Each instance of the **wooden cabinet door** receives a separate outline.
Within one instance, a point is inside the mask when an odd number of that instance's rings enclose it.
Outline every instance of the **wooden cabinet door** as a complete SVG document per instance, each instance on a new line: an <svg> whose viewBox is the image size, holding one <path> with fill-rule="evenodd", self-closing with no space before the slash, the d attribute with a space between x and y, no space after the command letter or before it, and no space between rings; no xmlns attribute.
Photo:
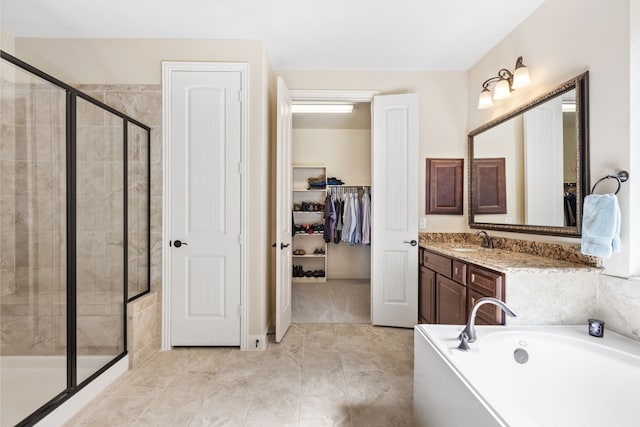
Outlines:
<svg viewBox="0 0 640 427"><path fill-rule="evenodd" d="M426 191L426 214L440 214L463 215L463 159L428 159L426 171L427 176Z"/></svg>
<svg viewBox="0 0 640 427"><path fill-rule="evenodd" d="M466 287L447 278L437 274L436 279L436 302L437 324L466 324L467 319L466 308Z"/></svg>
<svg viewBox="0 0 640 427"><path fill-rule="evenodd" d="M419 319L420 323L435 323L436 321L435 313L436 297L436 273L433 271L421 266L420 268L419 285Z"/></svg>

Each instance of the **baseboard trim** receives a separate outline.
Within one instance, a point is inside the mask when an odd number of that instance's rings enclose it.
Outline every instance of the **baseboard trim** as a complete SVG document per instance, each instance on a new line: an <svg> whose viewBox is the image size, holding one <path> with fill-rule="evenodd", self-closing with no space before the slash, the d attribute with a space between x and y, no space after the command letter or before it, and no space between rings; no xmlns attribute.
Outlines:
<svg viewBox="0 0 640 427"><path fill-rule="evenodd" d="M264 333L260 335L248 335L248 340L247 351L263 351L268 348L267 333Z"/></svg>

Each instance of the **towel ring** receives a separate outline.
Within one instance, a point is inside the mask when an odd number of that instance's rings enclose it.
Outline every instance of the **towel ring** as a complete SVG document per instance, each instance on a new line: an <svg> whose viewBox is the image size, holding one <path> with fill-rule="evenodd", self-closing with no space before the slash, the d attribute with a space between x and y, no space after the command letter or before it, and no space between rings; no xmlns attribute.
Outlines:
<svg viewBox="0 0 640 427"><path fill-rule="evenodd" d="M592 195L595 191L595 189L600 182L607 179L616 179L618 183L618 187L615 192L614 194L618 194L619 190L620 192L622 182L626 182L629 178L629 173L626 171L622 171L615 175L607 175L601 178L596 182L592 188L591 193Z"/></svg>

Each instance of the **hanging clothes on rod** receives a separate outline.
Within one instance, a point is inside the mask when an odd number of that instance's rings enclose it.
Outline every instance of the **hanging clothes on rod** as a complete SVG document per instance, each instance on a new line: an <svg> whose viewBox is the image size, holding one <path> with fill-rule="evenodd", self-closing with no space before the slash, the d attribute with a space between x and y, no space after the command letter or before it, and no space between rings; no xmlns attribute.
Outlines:
<svg viewBox="0 0 640 427"><path fill-rule="evenodd" d="M362 242L360 242L364 245L370 245L371 219L371 203L370 196L368 191L364 191L361 201L362 205Z"/></svg>
<svg viewBox="0 0 640 427"><path fill-rule="evenodd" d="M333 240L336 244L343 242L353 246L358 245L369 245L371 232L371 203L369 187L361 186L328 186L328 192L331 197L335 211L336 217L333 234Z"/></svg>
<svg viewBox="0 0 640 427"><path fill-rule="evenodd" d="M324 233L324 240L328 243L334 240L334 236L336 221L336 213L335 206L332 195L328 194L325 200L324 213L325 224Z"/></svg>

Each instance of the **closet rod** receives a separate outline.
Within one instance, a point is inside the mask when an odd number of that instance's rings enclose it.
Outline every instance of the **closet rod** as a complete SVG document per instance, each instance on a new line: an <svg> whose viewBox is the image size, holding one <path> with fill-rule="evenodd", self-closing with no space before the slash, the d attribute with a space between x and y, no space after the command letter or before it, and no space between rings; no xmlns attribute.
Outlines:
<svg viewBox="0 0 640 427"><path fill-rule="evenodd" d="M361 189L365 192L370 192L370 186L359 186L337 185L332 186L327 185L327 187L329 194L339 194L350 193Z"/></svg>

